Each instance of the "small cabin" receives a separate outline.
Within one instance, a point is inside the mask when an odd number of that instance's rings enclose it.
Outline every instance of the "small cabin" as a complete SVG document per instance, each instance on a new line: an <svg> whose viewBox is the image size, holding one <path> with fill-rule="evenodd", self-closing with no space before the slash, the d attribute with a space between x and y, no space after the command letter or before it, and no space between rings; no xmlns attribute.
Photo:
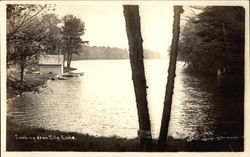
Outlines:
<svg viewBox="0 0 250 157"><path fill-rule="evenodd" d="M41 55L39 58L39 64L40 74L61 74L63 73L64 57L63 55Z"/></svg>

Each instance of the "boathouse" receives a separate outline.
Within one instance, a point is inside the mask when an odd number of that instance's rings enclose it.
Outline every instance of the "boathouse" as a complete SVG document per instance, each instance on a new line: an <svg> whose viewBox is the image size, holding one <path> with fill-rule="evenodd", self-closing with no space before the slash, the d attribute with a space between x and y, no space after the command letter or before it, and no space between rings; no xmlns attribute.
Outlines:
<svg viewBox="0 0 250 157"><path fill-rule="evenodd" d="M63 55L41 55L39 58L39 64L40 74L50 74L48 73L57 74L62 74L63 72L64 59Z"/></svg>

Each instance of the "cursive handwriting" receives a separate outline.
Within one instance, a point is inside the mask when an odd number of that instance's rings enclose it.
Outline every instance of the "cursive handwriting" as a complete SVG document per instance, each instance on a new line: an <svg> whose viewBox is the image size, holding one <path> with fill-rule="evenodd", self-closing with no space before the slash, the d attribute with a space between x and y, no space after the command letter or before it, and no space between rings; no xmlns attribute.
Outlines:
<svg viewBox="0 0 250 157"><path fill-rule="evenodd" d="M33 136L19 135L15 134L15 139L18 140L31 140L35 142L38 141L44 141L48 140L55 141L59 141L72 140L76 140L78 139L74 136L68 135L49 135L43 136L41 135Z"/></svg>

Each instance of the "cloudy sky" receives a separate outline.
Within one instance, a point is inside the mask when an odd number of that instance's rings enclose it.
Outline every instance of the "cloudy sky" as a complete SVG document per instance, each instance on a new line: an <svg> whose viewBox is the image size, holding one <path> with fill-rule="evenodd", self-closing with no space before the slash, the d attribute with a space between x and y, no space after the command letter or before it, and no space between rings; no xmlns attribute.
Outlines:
<svg viewBox="0 0 250 157"><path fill-rule="evenodd" d="M56 14L61 17L67 14L72 14L82 19L85 23L86 31L82 39L90 41L90 45L103 46L111 46L123 48L128 48L128 43L126 34L125 23L125 19L124 19L122 3L106 2L101 3L92 3L66 4L56 4ZM142 36L144 41L142 46L146 49L149 49L158 51L163 53L166 52L171 43L172 34L173 12L173 6L166 3L160 2L162 3L145 3L139 5L141 21Z"/></svg>

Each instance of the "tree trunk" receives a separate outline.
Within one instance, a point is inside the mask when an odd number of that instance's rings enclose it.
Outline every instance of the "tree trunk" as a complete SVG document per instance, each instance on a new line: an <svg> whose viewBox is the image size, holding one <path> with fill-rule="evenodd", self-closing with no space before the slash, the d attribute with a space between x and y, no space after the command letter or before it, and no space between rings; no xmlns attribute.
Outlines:
<svg viewBox="0 0 250 157"><path fill-rule="evenodd" d="M174 14L173 33L172 43L171 47L170 58L168 73L168 77L166 89L165 94L164 105L162 117L160 133L158 143L159 148L162 152L164 150L167 136L168 132L169 123L170 119L171 108L172 102L172 98L174 86L174 81L176 74L175 76L176 65L178 50L178 44L180 28L180 15L183 11L182 6L174 6Z"/></svg>
<svg viewBox="0 0 250 157"><path fill-rule="evenodd" d="M21 89L22 83L23 85L24 72L24 67L21 63L20 68L20 84L19 88Z"/></svg>
<svg viewBox="0 0 250 157"><path fill-rule="evenodd" d="M64 59L63 62L63 67L65 67L66 63L65 65L67 52L64 50L62 50Z"/></svg>
<svg viewBox="0 0 250 157"><path fill-rule="evenodd" d="M20 64L20 82L19 89L21 89L24 79L24 73L26 61L26 57L21 57Z"/></svg>
<svg viewBox="0 0 250 157"><path fill-rule="evenodd" d="M68 47L67 56L67 66L69 69L70 65L70 49Z"/></svg>
<svg viewBox="0 0 250 157"><path fill-rule="evenodd" d="M144 151L151 151L152 149L152 143L151 130L150 121L147 103L146 83L144 67L143 59L143 55L142 38L140 29L140 19L138 7L137 5L125 5L123 6L124 10L124 14L126 23L126 28L128 40L129 48L129 54L132 72L132 78L134 86L135 95L136 99L139 123L139 128L138 135L140 138L142 149Z"/></svg>
<svg viewBox="0 0 250 157"><path fill-rule="evenodd" d="M72 52L70 52L68 63L68 67L70 67L72 59Z"/></svg>

